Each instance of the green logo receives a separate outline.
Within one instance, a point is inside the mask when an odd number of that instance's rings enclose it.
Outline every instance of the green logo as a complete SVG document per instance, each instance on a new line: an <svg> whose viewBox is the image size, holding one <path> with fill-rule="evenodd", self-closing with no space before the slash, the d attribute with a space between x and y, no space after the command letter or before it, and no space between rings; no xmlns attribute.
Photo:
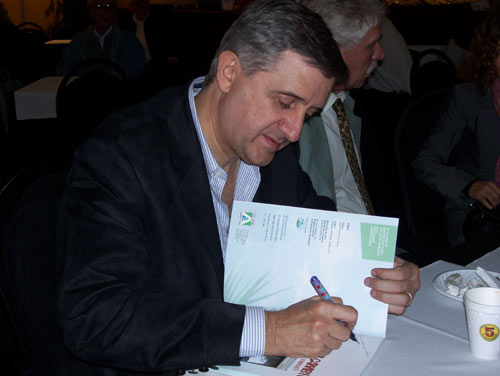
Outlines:
<svg viewBox="0 0 500 376"><path fill-rule="evenodd" d="M253 222L254 213L250 212L241 212L240 215L240 225L246 226L250 226L254 223Z"/></svg>

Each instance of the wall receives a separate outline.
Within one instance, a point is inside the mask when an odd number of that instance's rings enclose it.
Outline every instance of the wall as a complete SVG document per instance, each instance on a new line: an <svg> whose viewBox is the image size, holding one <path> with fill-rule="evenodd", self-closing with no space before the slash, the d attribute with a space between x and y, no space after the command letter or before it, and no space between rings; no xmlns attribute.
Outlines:
<svg viewBox="0 0 500 376"><path fill-rule="evenodd" d="M55 18L56 0L24 0L24 22L33 22L38 24L47 31L49 26L55 24ZM21 0L2 0L9 14L11 21L16 25L22 22L21 17Z"/></svg>
<svg viewBox="0 0 500 376"><path fill-rule="evenodd" d="M46 30L51 26L55 24L55 18L56 0L24 0L24 22L33 22L38 24ZM21 0L1 0L5 6L12 22L16 25L22 22L21 19ZM193 5L197 2L194 0L151 0L151 4L174 4ZM118 0L118 5L122 7L126 6L128 0Z"/></svg>

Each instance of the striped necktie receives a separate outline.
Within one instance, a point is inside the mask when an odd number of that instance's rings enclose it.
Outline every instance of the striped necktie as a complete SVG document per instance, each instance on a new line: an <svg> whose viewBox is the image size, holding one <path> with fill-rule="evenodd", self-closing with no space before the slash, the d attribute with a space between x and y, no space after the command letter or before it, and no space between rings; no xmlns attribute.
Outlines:
<svg viewBox="0 0 500 376"><path fill-rule="evenodd" d="M364 202L369 215L374 215L375 213L360 167L358 159L355 150L349 123L342 100L339 98L333 103L333 108L337 115L337 120L347 159L362 199Z"/></svg>

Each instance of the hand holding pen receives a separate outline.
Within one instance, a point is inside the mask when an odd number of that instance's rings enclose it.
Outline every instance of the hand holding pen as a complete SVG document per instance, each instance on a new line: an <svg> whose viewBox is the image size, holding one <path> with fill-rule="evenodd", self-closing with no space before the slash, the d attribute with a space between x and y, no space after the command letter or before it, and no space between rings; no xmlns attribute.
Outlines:
<svg viewBox="0 0 500 376"><path fill-rule="evenodd" d="M317 293L323 300L332 302L332 303L336 304L329 294L325 287L324 286L316 276L312 276L310 280L311 284ZM351 331L350 339L358 343L359 343L356 338L355 334ZM336 321L342 325L346 324L339 320Z"/></svg>

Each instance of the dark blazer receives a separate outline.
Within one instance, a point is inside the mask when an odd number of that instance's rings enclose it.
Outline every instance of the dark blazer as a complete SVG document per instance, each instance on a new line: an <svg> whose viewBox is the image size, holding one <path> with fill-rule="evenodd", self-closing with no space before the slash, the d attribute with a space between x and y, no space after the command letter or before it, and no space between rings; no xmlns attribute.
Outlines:
<svg viewBox="0 0 500 376"><path fill-rule="evenodd" d="M224 265L206 169L187 99L187 88L172 88L161 92L147 102L124 110L109 117L95 135L76 152L61 210L58 231L58 309L64 344L73 355L86 363L108 367L87 369L85 375L105 375L128 374L111 368L140 372L164 372L215 364L238 364L240 342L245 311L245 307L223 302L223 285ZM290 146L277 154L272 163L261 170L261 182L254 201L334 210L334 205L330 200L316 195L307 176L298 165L296 147ZM65 371L74 376L81 367L75 362L74 369Z"/></svg>
<svg viewBox="0 0 500 376"><path fill-rule="evenodd" d="M493 105L492 90L481 92L477 86L470 84L462 84L455 87L433 131L417 156L413 164L417 175L421 181L440 194L447 200L448 231L450 240L455 244L463 241L462 226L465 219L467 209L474 200L463 193L464 188L474 180L494 181L494 173L497 161L500 156L500 119Z"/></svg>

